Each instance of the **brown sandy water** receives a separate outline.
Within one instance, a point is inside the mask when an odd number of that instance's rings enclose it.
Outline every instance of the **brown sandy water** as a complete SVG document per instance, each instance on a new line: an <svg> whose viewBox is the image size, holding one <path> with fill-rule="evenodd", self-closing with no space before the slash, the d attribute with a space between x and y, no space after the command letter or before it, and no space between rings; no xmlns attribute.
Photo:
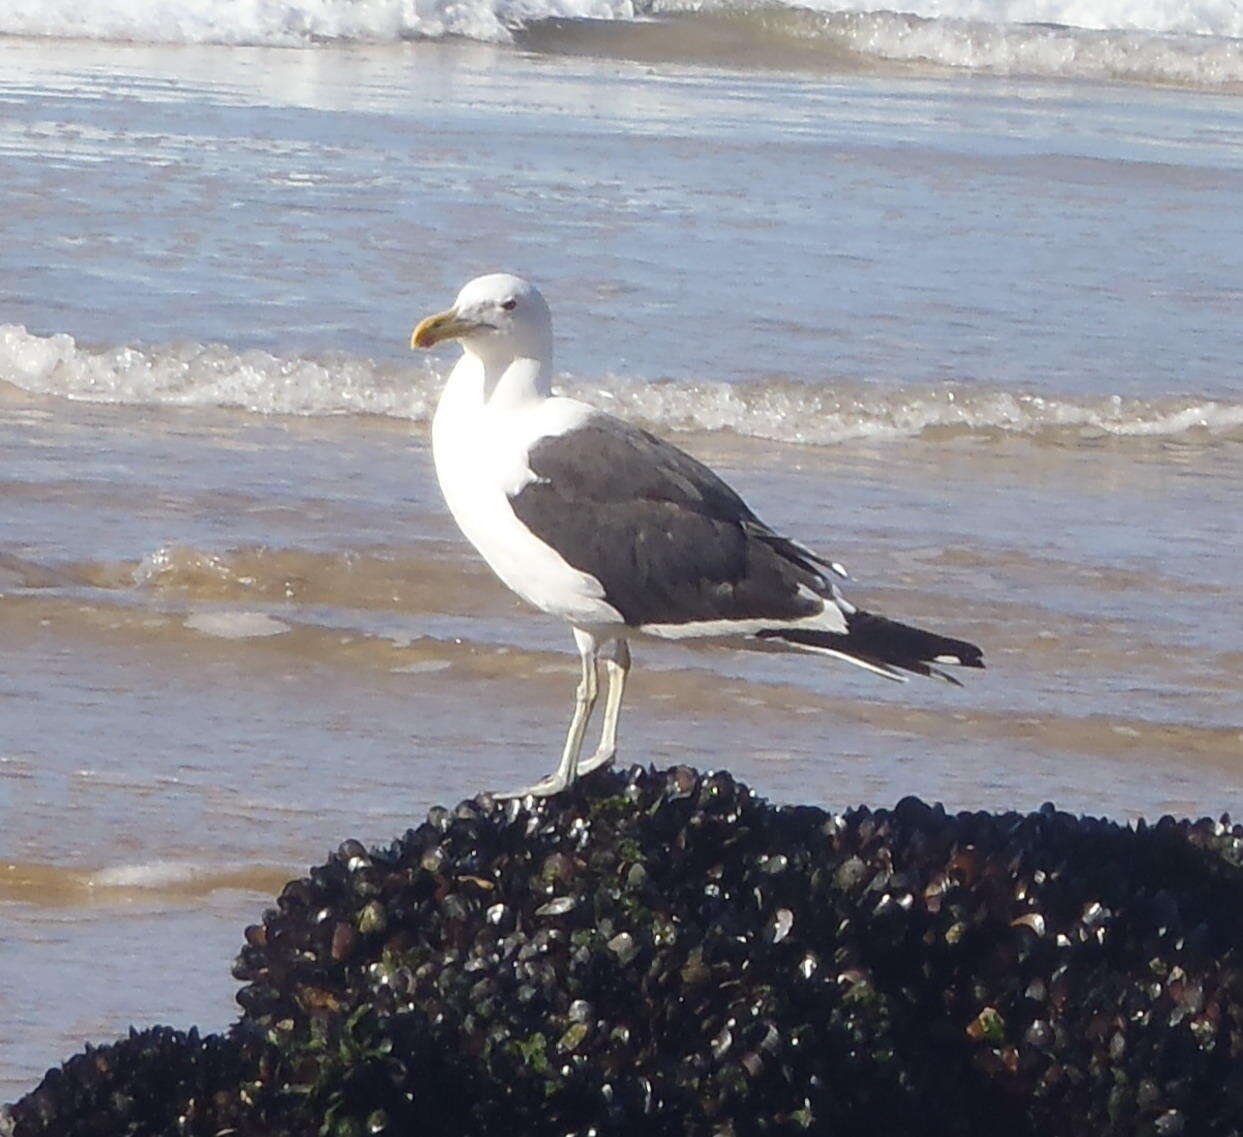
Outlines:
<svg viewBox="0 0 1243 1137"><path fill-rule="evenodd" d="M285 880L350 835L379 843L404 830L431 804L521 782L552 764L576 672L566 630L511 598L453 533L434 492L423 428L379 419L268 419L234 411L137 409L23 400L0 408L11 545L0 561L1 716L0 795L5 817L0 889L8 977L0 1011L12 1031L6 1085L15 1094L48 1062L135 1019L222 1025L231 1015L227 966L239 934ZM1236 716L1241 649L1220 620L1243 601L1240 585L1210 557L1074 557L1076 527L1108 532L1102 499L1122 517L1212 476L1233 445L1170 457L1161 446L1063 453L1030 441L928 440L897 449L789 447L722 434L680 439L725 472L774 523L833 549L859 579L850 593L865 603L968 636L987 647L990 668L959 690L922 682L902 687L804 657L642 643L623 728L624 756L646 762L728 766L777 800L889 803L912 791L955 808L1061 806L1124 818L1233 809L1243 795L1243 731ZM1108 492L1065 507L1086 465ZM1059 506L1057 527L1031 513L1031 485ZM935 515L914 524L930 476L937 484ZM1059 530L1059 541L1031 542L1035 524Z"/></svg>

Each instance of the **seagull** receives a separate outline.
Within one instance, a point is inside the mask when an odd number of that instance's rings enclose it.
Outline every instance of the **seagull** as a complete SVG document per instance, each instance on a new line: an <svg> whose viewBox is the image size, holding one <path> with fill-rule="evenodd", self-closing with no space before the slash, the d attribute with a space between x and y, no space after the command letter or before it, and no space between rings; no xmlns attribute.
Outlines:
<svg viewBox="0 0 1243 1137"><path fill-rule="evenodd" d="M411 348L427 348L451 339L463 348L440 397L432 425L434 464L444 498L459 527L503 583L533 606L570 623L582 664L570 728L557 770L533 785L496 797L550 796L615 759L621 702L631 664L630 639L703 640L791 649L841 659L899 682L912 673L960 683L937 665L983 668L981 648L858 609L844 598L834 578L847 576L841 566L764 524L733 489L703 463L651 433L552 390L553 335L550 309L537 287L516 276L498 272L469 281L449 309L423 319L412 332ZM599 747L583 760L583 740L598 699L600 667L608 682Z"/></svg>

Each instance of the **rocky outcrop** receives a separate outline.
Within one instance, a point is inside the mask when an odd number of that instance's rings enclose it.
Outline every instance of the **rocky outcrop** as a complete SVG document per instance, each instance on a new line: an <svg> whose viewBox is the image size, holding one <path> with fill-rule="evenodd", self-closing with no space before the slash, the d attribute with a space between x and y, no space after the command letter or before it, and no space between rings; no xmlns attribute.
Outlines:
<svg viewBox="0 0 1243 1137"><path fill-rule="evenodd" d="M351 840L308 878L291 882L247 938L235 967L243 1016L229 1034L205 1039L159 1027L75 1057L11 1109L15 1137L121 1134L356 1135L734 1135L1223 1135L1243 1132L1243 828L1205 820L1129 828L1046 809L1034 814L947 813L912 799L879 811L771 806L727 774L632 769L598 774L550 801L497 803L486 797L436 811L392 846L369 851Z"/></svg>

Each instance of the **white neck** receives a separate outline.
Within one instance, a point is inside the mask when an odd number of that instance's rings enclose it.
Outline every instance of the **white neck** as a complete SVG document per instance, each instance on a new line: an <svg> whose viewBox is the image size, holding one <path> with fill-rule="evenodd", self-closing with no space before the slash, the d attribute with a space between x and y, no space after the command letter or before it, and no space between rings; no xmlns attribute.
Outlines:
<svg viewBox="0 0 1243 1137"><path fill-rule="evenodd" d="M473 401L499 411L514 410L547 399L551 393L551 352L542 358L499 353L489 354L464 345L464 353L451 374L448 386L458 388L458 395L467 396L467 388Z"/></svg>

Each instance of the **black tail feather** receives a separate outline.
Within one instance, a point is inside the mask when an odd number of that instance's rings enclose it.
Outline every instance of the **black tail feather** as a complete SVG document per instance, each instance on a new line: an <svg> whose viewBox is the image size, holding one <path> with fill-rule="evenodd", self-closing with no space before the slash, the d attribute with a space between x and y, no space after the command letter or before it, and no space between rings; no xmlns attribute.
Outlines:
<svg viewBox="0 0 1243 1137"><path fill-rule="evenodd" d="M961 685L957 679L933 665L946 664L975 668L984 668L982 652L978 646L963 640L942 636L863 611L847 613L847 632L838 633L805 628L781 628L767 629L759 633L761 638L776 639L807 649L831 652L895 678L901 678L894 670L941 678L955 685Z"/></svg>

